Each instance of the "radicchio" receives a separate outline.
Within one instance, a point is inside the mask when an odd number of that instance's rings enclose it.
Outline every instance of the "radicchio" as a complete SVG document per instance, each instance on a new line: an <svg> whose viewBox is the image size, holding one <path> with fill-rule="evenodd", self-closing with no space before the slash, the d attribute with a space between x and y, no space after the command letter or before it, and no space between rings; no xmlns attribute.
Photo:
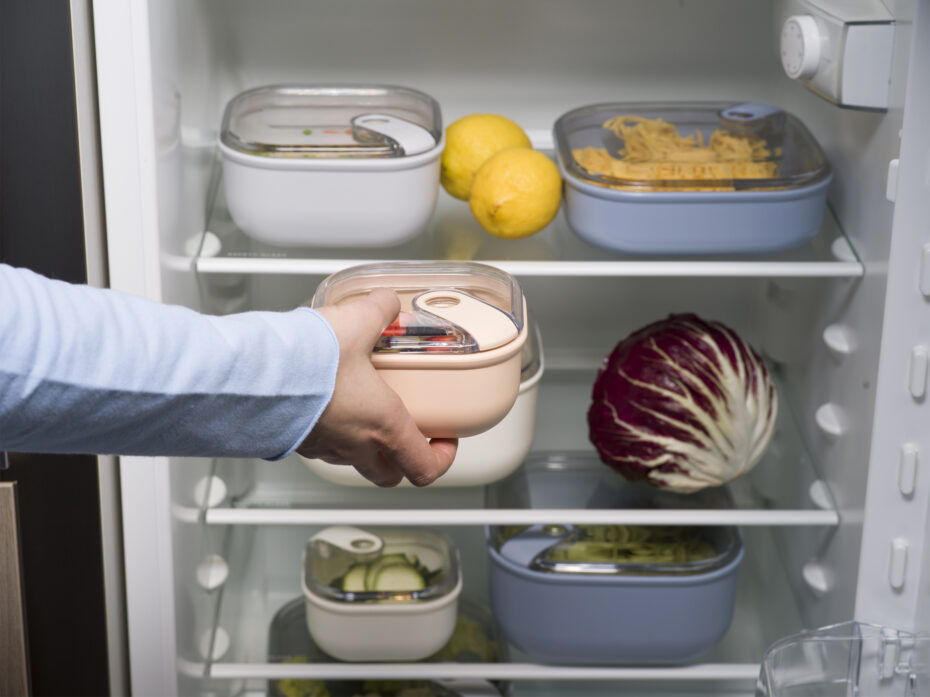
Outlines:
<svg viewBox="0 0 930 697"><path fill-rule="evenodd" d="M747 472L759 461L772 436L777 413L777 391L760 356L733 331L717 321L705 321L694 314L681 314L647 325L620 341L604 362L594 383L592 404L588 412L589 436L604 462L632 480L642 480L678 493L693 493L706 487L725 484Z"/></svg>

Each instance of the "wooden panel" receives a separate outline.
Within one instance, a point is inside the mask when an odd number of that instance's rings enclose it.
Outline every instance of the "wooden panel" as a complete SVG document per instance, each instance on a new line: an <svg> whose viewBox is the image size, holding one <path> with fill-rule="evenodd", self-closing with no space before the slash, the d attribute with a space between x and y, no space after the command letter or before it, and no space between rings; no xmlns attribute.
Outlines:
<svg viewBox="0 0 930 697"><path fill-rule="evenodd" d="M0 482L0 696L28 695L28 669L25 630L20 548L18 531L15 482Z"/></svg>

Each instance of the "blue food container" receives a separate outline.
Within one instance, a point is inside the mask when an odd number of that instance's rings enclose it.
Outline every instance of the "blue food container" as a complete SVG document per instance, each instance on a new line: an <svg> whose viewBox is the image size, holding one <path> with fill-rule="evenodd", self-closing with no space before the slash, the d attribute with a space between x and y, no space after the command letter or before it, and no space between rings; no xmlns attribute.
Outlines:
<svg viewBox="0 0 930 697"><path fill-rule="evenodd" d="M584 240L606 250L623 253L672 255L776 252L796 247L813 238L822 223L831 175L829 164L816 139L797 118L776 108L755 104L634 104L612 103L587 106L565 113L553 127L558 164L565 183L564 211L569 226Z"/></svg>
<svg viewBox="0 0 930 697"><path fill-rule="evenodd" d="M528 525L487 527L491 607L502 633L511 644L538 661L567 664L678 664L696 659L713 647L727 632L732 618L739 566L743 557L742 539L736 527L721 527ZM531 459L490 497L499 505L515 492L526 491L536 507L561 508L583 492L585 497L600 504L632 499L614 489L620 482L609 472L606 496L603 467L592 466L597 460L542 456ZM561 497L556 482L565 479ZM554 495L547 506L546 493Z"/></svg>

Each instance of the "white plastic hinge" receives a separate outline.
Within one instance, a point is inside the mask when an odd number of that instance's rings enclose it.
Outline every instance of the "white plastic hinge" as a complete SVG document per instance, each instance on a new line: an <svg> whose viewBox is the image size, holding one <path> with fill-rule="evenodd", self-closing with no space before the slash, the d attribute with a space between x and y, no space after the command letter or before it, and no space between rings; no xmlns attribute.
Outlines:
<svg viewBox="0 0 930 697"><path fill-rule="evenodd" d="M847 429L846 418L842 410L838 405L831 403L827 403L820 406L815 413L815 420L818 426L823 433L831 438L837 438L843 435Z"/></svg>
<svg viewBox="0 0 930 697"><path fill-rule="evenodd" d="M854 351L856 344L855 336L851 329L841 324L832 324L825 328L822 337L826 345L835 357L839 359L848 355Z"/></svg>
<svg viewBox="0 0 930 697"><path fill-rule="evenodd" d="M896 538L892 541L889 568L889 582L892 588L896 590L902 590L905 584L909 546L907 541L901 538Z"/></svg>
<svg viewBox="0 0 930 697"><path fill-rule="evenodd" d="M212 508L218 506L226 499L227 493L227 488L224 480L217 476L212 475L201 479L194 485L193 492L193 499L197 505L203 508Z"/></svg>
<svg viewBox="0 0 930 697"><path fill-rule="evenodd" d="M925 396L928 371L930 367L930 354L925 346L914 346L911 351L908 369L908 390L913 398L917 400L921 399Z"/></svg>
<svg viewBox="0 0 930 697"><path fill-rule="evenodd" d="M217 554L211 554L204 558L196 568L196 576L198 584L202 589L211 592L223 586L229 578L229 567L224 558Z"/></svg>
<svg viewBox="0 0 930 697"><path fill-rule="evenodd" d="M896 631L884 627L881 631L882 636L881 643L881 651L878 668L880 679L885 680L891 679L895 674L900 659L901 645L900 639Z"/></svg>
<svg viewBox="0 0 930 697"><path fill-rule="evenodd" d="M898 482L900 493L905 497L909 497L913 495L916 489L918 462L918 449L916 445L911 443L902 445L899 456L899 465Z"/></svg>
<svg viewBox="0 0 930 697"><path fill-rule="evenodd" d="M802 578L810 589L818 596L822 596L828 593L834 587L834 580L831 571L820 562L813 560L806 563L802 569Z"/></svg>
<svg viewBox="0 0 930 697"><path fill-rule="evenodd" d="M896 201L898 182L899 158L894 158L889 162L887 174L885 195L887 200L893 203Z"/></svg>

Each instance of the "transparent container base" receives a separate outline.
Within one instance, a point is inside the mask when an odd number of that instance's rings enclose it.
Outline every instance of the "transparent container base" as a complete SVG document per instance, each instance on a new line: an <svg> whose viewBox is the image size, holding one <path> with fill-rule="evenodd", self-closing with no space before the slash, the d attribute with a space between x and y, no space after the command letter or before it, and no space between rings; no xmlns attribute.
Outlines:
<svg viewBox="0 0 930 697"><path fill-rule="evenodd" d="M930 694L930 634L917 635L885 627L857 622L847 622L783 638L765 652L756 697L918 697Z"/></svg>

